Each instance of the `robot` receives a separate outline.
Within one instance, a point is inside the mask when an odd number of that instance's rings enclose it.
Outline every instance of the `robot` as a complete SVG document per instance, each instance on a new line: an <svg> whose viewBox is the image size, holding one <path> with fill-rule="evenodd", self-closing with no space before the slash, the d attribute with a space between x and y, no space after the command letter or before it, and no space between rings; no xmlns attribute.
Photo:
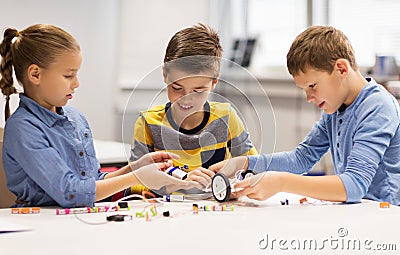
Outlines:
<svg viewBox="0 0 400 255"><path fill-rule="evenodd" d="M228 201L230 198L231 192L235 191L234 188L234 183L238 181L238 180L242 180L246 178L249 178L256 173L250 170L245 170L247 171L238 171L238 174L236 174L235 178L231 180L223 173L218 173L213 176L211 184L211 188L212 194L215 200L221 203L224 202Z"/></svg>

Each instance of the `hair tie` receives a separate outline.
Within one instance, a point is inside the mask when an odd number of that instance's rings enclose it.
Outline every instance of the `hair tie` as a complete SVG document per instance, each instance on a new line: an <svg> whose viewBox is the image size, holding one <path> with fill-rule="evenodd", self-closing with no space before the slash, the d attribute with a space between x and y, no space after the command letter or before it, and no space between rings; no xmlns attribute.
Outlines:
<svg viewBox="0 0 400 255"><path fill-rule="evenodd" d="M21 34L20 33L17 29L15 36L16 37L17 37Z"/></svg>

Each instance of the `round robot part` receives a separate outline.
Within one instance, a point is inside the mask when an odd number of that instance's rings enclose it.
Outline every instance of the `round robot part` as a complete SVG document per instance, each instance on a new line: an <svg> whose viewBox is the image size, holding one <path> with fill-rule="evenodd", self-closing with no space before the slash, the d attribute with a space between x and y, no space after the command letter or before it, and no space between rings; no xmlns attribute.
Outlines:
<svg viewBox="0 0 400 255"><path fill-rule="evenodd" d="M241 173L242 177L242 179L250 178L252 176L256 174L253 170L247 170Z"/></svg>
<svg viewBox="0 0 400 255"><path fill-rule="evenodd" d="M212 189L212 193L215 199L219 202L225 202L229 200L231 193L231 188L230 183L228 177L224 174L220 173L216 173L212 179L211 187Z"/></svg>

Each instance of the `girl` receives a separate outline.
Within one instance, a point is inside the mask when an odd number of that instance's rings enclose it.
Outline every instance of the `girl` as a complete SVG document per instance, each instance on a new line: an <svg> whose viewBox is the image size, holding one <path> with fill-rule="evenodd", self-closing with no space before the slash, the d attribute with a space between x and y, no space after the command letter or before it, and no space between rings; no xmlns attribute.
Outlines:
<svg viewBox="0 0 400 255"><path fill-rule="evenodd" d="M154 188L159 188L172 180L163 176L162 182L153 183L150 178L162 173L159 169L171 166L171 158L176 156L163 152L151 153L112 173L101 173L99 164L96 158L91 130L85 117L76 109L65 106L79 86L77 75L82 59L78 43L70 34L60 28L50 25L37 24L21 31L11 28L6 29L0 48L2 59L0 69L1 78L0 85L2 92L6 97L5 124L3 151L3 161L8 187L17 197L16 206L27 206L60 205L64 207L92 206L95 202L133 185L141 183L138 178ZM25 91L19 95L20 103L15 113L10 116L9 103L9 96L17 92L13 84L13 67L18 81ZM138 174L131 174L131 170L137 170Z"/></svg>

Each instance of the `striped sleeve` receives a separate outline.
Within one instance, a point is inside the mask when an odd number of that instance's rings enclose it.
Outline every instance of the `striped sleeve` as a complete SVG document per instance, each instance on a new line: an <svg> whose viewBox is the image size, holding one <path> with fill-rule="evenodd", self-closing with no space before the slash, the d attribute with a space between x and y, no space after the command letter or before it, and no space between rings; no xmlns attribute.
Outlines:
<svg viewBox="0 0 400 255"><path fill-rule="evenodd" d="M250 139L250 135L245 129L243 123L233 108L230 108L229 115L229 128L228 141L228 145L230 152L233 157L237 156L246 155L256 155L258 154L256 149L252 143Z"/></svg>
<svg viewBox="0 0 400 255"><path fill-rule="evenodd" d="M145 120L144 116L141 113L138 119L135 124L134 131L134 137L132 143L130 160L131 162L136 160L148 153L154 151L154 144L150 130Z"/></svg>

